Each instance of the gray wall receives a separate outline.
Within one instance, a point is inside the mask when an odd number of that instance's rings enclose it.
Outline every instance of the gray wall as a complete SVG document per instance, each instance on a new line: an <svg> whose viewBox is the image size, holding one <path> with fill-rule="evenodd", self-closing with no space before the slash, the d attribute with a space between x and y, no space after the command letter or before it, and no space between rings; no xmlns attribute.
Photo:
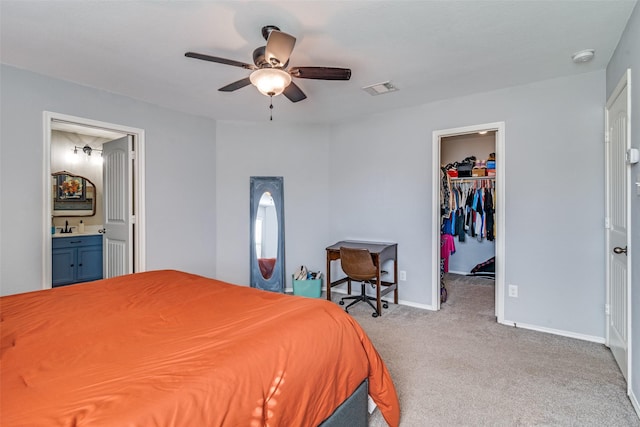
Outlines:
<svg viewBox="0 0 640 427"><path fill-rule="evenodd" d="M400 282L400 299L426 305L432 305L430 287L432 216L431 199L432 131L500 121L506 121L506 200L497 201L506 205L506 283L519 285L519 298L507 298L505 305L505 320L599 338L604 337L604 265L603 209L598 201L604 198L603 147L603 116L605 73L600 71L439 102L365 118L336 126L331 143L329 172L330 186L330 240L353 238L398 241L400 270L407 270L407 282Z"/></svg>
<svg viewBox="0 0 640 427"><path fill-rule="evenodd" d="M216 189L218 211L217 216L217 275L220 280L247 285L249 281L249 182L250 176L283 176L285 229L286 286L291 287L291 276L297 267L304 264L310 271L325 270L325 248L332 243L328 237L328 181L328 142L330 134L327 126L307 125L287 125L276 122L253 123L220 121L217 126Z"/></svg>
<svg viewBox="0 0 640 427"><path fill-rule="evenodd" d="M489 153L496 153L495 132L491 132L484 135L477 134L470 134L441 138L441 163L443 166L449 163L459 162L469 156L475 156L477 160L483 161L488 159Z"/></svg>
<svg viewBox="0 0 640 427"><path fill-rule="evenodd" d="M461 274L469 274L476 265L484 262L495 256L495 241L490 241L485 238L480 241L475 237L467 236L465 241L461 242L454 235L454 241L456 252L449 257L449 272Z"/></svg>
<svg viewBox="0 0 640 427"><path fill-rule="evenodd" d="M147 269L178 268L209 276L215 275L215 146L216 125L213 120L182 114L125 97L51 78L3 65L0 71L1 102L0 161L0 255L0 286L2 295L41 289L43 261L42 244L43 181L43 110L144 129L146 133L146 181Z"/></svg>
<svg viewBox="0 0 640 427"><path fill-rule="evenodd" d="M640 149L640 11L640 7L636 5L633 13L628 22L627 27L607 68L606 75L606 93L608 98L627 69L631 67L631 102L632 106L631 137L631 146ZM640 396L640 277L640 198L635 189L635 182L640 182L640 164L631 167L632 183L631 218L632 225L631 246L630 252L632 269L631 300L632 311L631 315L632 321L631 337L632 341L631 353L632 357L630 369L632 373L631 380L631 387L637 401Z"/></svg>

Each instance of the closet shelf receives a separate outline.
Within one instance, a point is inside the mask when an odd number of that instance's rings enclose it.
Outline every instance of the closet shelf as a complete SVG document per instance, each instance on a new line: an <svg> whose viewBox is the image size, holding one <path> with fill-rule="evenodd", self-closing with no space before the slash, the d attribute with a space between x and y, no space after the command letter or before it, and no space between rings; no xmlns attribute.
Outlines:
<svg viewBox="0 0 640 427"><path fill-rule="evenodd" d="M452 181L463 181L468 180L472 181L481 180L495 180L496 176L479 176L477 177L450 177L451 182Z"/></svg>

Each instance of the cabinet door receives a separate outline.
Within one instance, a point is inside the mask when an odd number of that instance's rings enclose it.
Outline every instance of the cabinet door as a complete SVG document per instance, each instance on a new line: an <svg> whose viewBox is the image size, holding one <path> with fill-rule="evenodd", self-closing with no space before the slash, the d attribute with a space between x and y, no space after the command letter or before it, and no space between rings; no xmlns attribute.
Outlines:
<svg viewBox="0 0 640 427"><path fill-rule="evenodd" d="M102 246L89 246L87 247L81 247L77 248L78 265L77 270L77 281L79 282L103 279L103 272L102 265L103 267Z"/></svg>
<svg viewBox="0 0 640 427"><path fill-rule="evenodd" d="M53 287L71 283L75 281L76 261L77 250L74 248L66 248L62 249L56 249L52 250L52 285Z"/></svg>

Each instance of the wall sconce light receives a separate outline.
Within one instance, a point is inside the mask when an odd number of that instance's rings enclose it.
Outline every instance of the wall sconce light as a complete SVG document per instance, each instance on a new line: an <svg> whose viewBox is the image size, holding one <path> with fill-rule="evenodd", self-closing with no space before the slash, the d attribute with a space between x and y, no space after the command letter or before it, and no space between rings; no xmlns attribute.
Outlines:
<svg viewBox="0 0 640 427"><path fill-rule="evenodd" d="M91 156L92 152L96 151L101 153L101 157L102 155L102 150L93 148L87 144L83 147L74 146L74 154L78 154L78 151L79 149L83 151L87 156Z"/></svg>

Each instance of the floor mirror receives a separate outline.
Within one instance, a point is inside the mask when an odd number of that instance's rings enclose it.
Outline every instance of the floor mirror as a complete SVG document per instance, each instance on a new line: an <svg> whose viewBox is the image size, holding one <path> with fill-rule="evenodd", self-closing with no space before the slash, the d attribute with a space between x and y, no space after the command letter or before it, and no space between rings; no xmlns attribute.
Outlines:
<svg viewBox="0 0 640 427"><path fill-rule="evenodd" d="M284 292L285 286L285 271L284 246L285 242L284 223L283 177L250 177L250 287L276 292Z"/></svg>

